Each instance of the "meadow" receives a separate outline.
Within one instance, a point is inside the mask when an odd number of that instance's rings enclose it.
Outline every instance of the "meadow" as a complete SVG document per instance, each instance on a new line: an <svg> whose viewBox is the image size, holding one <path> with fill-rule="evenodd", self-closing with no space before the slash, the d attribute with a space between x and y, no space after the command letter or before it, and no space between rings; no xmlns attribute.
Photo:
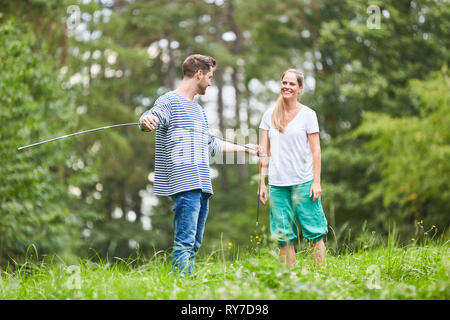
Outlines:
<svg viewBox="0 0 450 320"><path fill-rule="evenodd" d="M0 285L0 299L5 300L166 300L266 300L356 300L448 300L450 296L448 241L433 241L401 245L391 242L374 246L364 245L358 248L336 250L328 249L326 268L320 268L312 262L307 245L300 245L297 254L298 265L291 270L280 263L276 246L264 245L256 237L254 246L243 249L236 248L230 243L209 254L200 255L197 260L195 273L190 277L177 276L171 271L170 252L160 251L149 257L139 256L127 259L114 258L103 260L96 256L80 259L79 263L67 265L59 256L41 258L39 262L33 262L32 256L22 263L12 262L1 270Z"/></svg>

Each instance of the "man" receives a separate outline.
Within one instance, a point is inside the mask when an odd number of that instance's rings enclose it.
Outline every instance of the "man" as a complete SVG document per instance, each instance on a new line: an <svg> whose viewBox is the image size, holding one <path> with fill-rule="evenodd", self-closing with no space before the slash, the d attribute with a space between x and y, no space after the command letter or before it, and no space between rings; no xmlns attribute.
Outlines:
<svg viewBox="0 0 450 320"><path fill-rule="evenodd" d="M173 271L191 274L194 270L194 259L201 245L208 212L209 197L213 194L210 174L208 152L212 156L220 152L248 152L256 155L260 147L256 145L247 145L249 148L222 141L201 133L209 131L205 112L193 98L198 94L204 95L211 82L216 63L214 58L207 56L197 54L187 57L183 64L183 79L178 88L163 95L157 99L153 107L140 116L140 129L145 131L157 129L156 134L155 169L154 191L156 195L171 196L174 202L173 209L174 242L172 256Z"/></svg>

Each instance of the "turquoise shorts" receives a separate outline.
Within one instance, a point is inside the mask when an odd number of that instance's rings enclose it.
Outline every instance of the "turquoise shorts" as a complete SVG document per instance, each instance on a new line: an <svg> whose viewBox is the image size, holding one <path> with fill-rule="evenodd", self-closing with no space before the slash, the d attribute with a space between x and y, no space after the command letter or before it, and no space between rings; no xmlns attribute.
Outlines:
<svg viewBox="0 0 450 320"><path fill-rule="evenodd" d="M309 197L310 189L313 181L312 180L302 184L290 186L269 186L270 220L270 226L271 234L278 242L279 246L285 246L294 244L298 237L298 224L301 228L303 237L313 242L321 240L328 231L328 227L324 212L321 203L320 198L313 202L313 197Z"/></svg>

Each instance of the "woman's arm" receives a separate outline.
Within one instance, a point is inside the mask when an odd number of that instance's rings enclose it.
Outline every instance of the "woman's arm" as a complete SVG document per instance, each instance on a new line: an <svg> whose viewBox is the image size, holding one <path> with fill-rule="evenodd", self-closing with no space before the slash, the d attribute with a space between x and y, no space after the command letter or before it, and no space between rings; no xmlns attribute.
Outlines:
<svg viewBox="0 0 450 320"><path fill-rule="evenodd" d="M268 130L262 130L261 139L261 143L262 153L260 157L260 162L261 160L260 167L261 165L260 178L260 191L259 189L260 197L260 201L264 204L265 204L268 198L267 190L265 182L270 154L270 142L268 132Z"/></svg>
<svg viewBox="0 0 450 320"><path fill-rule="evenodd" d="M320 184L321 168L321 154L319 134L317 131L316 133L308 134L308 139L312 153L313 159L313 170L314 174L313 181L310 192L310 198L313 194L313 202L317 200L320 196L322 192Z"/></svg>

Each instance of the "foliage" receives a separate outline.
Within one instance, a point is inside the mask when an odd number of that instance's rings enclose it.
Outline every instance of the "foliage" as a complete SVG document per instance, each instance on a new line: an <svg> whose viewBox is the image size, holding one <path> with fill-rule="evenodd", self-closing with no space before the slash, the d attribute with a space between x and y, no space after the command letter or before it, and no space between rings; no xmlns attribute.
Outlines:
<svg viewBox="0 0 450 320"><path fill-rule="evenodd" d="M369 229L386 234L393 223L405 232L414 220L419 221L426 218L427 223L437 225L441 231L448 227L445 204L449 201L443 168L435 167L446 154L441 152L445 146L445 126L424 118L423 104L417 100L426 98L423 88L428 84L410 85L409 81L414 78L416 82L437 75L429 73L439 69L448 62L448 18L450 11L444 2L425 1L417 2L387 1L372 1L368 4L378 5L380 16L380 28L373 28L367 23L369 16L367 3L359 1L329 1L319 10L324 20L320 28L320 37L317 46L320 70L317 74L313 101L316 105L322 132L322 160L323 202L331 227L338 237L346 236L356 238L355 230L359 230L361 225L366 220ZM432 104L444 110L449 107L437 99L448 87L448 81L442 81L438 89L429 92L434 98ZM424 132L423 124L430 135L437 134L437 139L417 141L418 135ZM435 142L439 147L440 155L434 155Z"/></svg>
<svg viewBox="0 0 450 320"><path fill-rule="evenodd" d="M66 142L44 145L39 148L20 150L16 148L56 135L61 135L66 130L73 128L74 110L57 80L53 62L40 53L32 50L35 40L31 32L12 20L8 20L0 26L0 96L0 116L1 120L0 133L2 144L0 151L2 162L0 169L0 176L2 183L0 187L0 264L11 258L17 259L24 255L29 245L33 244L41 254L60 252L70 253L80 239L81 218L75 212L68 209L67 202L69 198L67 194L71 179L70 174L65 167L66 156L69 152L70 145Z"/></svg>
<svg viewBox="0 0 450 320"><path fill-rule="evenodd" d="M317 74L317 89L315 96L321 115L323 126L328 134L334 137L356 128L360 124L364 111L382 112L395 116L418 115L418 107L413 103L408 86L408 81L413 78L422 79L430 72L441 68L448 60L450 10L445 1L375 1L365 2L356 0L340 1L328 1L321 11L325 19L321 25L318 49L320 53L320 64L322 71ZM370 23L369 4L379 7L380 22L379 28L373 27Z"/></svg>
<svg viewBox="0 0 450 320"><path fill-rule="evenodd" d="M394 118L384 114L368 112L364 114L362 125L352 133L353 138L368 137L364 147L371 162L375 163L380 176L379 180L370 185L370 191L365 197L364 202L369 203L378 198L382 198L384 208L388 208L390 218L400 223L413 220L418 222L424 219L445 229L448 225L448 200L450 196L450 169L449 165L450 153L450 137L448 129L450 125L449 90L450 84L447 66L439 72L432 73L426 81L411 80L411 96L417 96L421 116L415 117L408 117ZM379 220L384 219L385 215L380 215Z"/></svg>
<svg viewBox="0 0 450 320"><path fill-rule="evenodd" d="M331 163L324 168L325 181L324 186L324 203L331 218L331 225L356 229L364 220L368 221L371 229L386 232L392 224L397 224L403 237L410 231L413 224L425 220L428 225L433 225L444 233L449 226L447 213L449 172L447 164L449 157L449 138L446 128L449 124L448 109L448 71L445 65L441 71L430 74L426 80L411 80L408 90L420 113L418 116L393 117L383 113L368 112L364 113L362 125L355 130L333 141L323 154L324 159L334 159Z"/></svg>

